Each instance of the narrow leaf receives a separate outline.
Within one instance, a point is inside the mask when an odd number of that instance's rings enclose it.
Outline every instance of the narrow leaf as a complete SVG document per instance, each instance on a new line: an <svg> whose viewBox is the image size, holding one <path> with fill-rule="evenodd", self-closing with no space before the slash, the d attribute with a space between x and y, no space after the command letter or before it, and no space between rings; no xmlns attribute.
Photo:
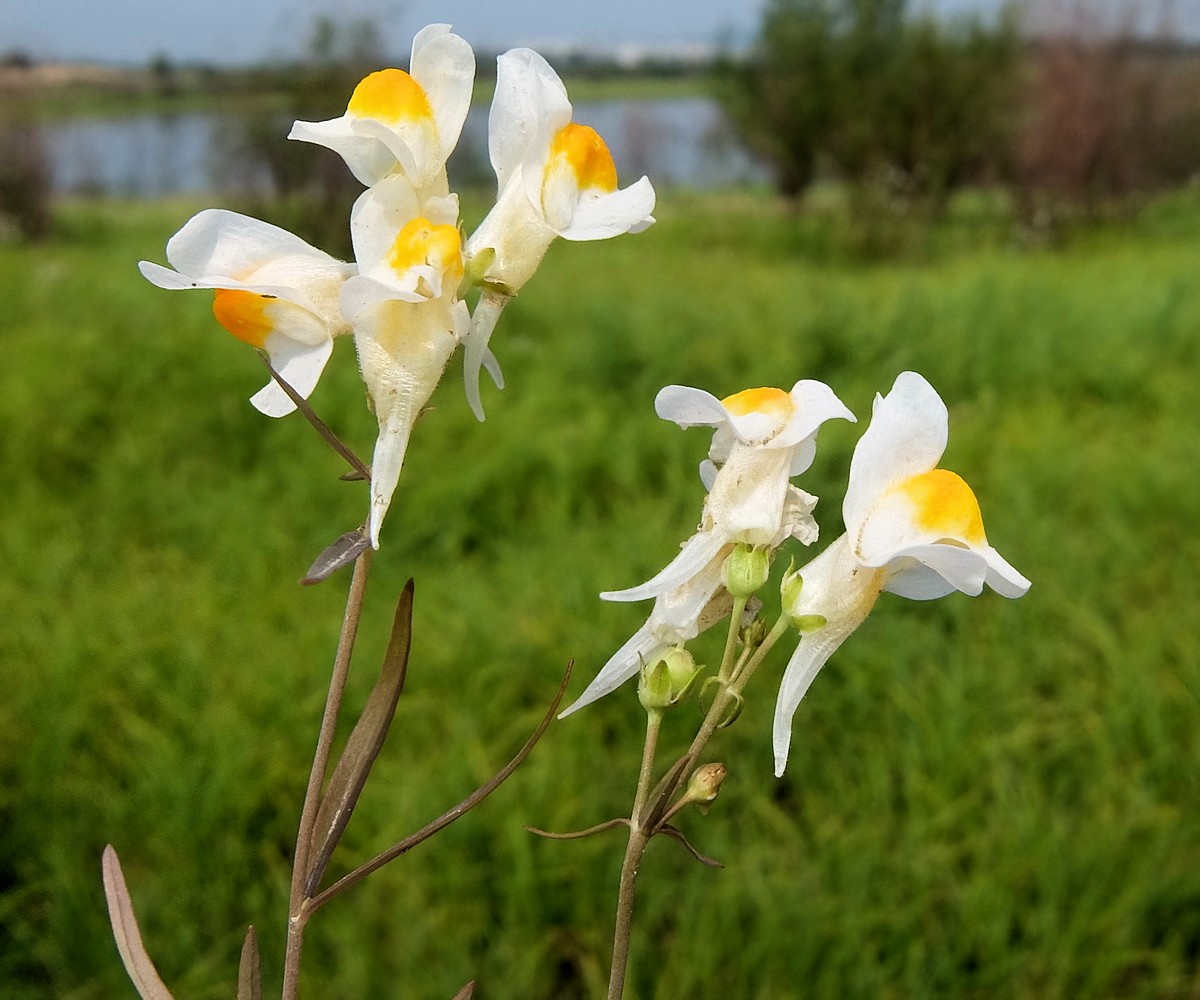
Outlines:
<svg viewBox="0 0 1200 1000"><path fill-rule="evenodd" d="M549 708L533 733L513 758L487 782L465 799L411 835L357 868L323 891L311 901L310 913L319 907L451 824L485 799L502 784L526 759L554 719L568 686L574 664L571 660Z"/></svg>
<svg viewBox="0 0 1200 1000"><path fill-rule="evenodd" d="M311 586L326 579L340 568L354 561L370 544L370 538L360 529L343 534L319 554L312 564L300 584L304 586Z"/></svg>
<svg viewBox="0 0 1200 1000"><path fill-rule="evenodd" d="M103 883L114 937L128 975L143 1000L174 1000L158 973L144 946L117 853L111 845L106 845L102 857Z"/></svg>
<svg viewBox="0 0 1200 1000"><path fill-rule="evenodd" d="M476 982L472 981L464 985L460 991L451 1000L470 1000L474 995Z"/></svg>
<svg viewBox="0 0 1200 1000"><path fill-rule="evenodd" d="M261 959L255 927L249 926L241 953L239 968L237 1000L262 1000L261 971Z"/></svg>
<svg viewBox="0 0 1200 1000"><path fill-rule="evenodd" d="M411 626L414 586L411 578L403 590L397 605L391 636L378 679L335 767L320 805L313 831L311 856L314 860L306 881L306 897L315 893L333 852L343 833L373 764L384 743L405 680L411 643Z"/></svg>
<svg viewBox="0 0 1200 1000"><path fill-rule="evenodd" d="M678 828L670 825L661 826L660 832L675 840L682 845L695 860L709 867L724 869L724 864L709 856L703 854L695 848Z"/></svg>
<svg viewBox="0 0 1200 1000"><path fill-rule="evenodd" d="M598 833L623 826L630 827L630 820L623 818L617 818L595 825L584 830L562 833L547 831L528 825L522 827L527 831L543 838L557 840L569 840L585 838Z"/></svg>

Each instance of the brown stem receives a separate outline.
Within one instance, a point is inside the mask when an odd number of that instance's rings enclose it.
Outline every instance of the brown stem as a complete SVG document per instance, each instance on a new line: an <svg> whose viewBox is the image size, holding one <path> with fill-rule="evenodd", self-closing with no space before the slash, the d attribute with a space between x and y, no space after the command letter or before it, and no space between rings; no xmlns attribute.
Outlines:
<svg viewBox="0 0 1200 1000"><path fill-rule="evenodd" d="M301 814L292 871L287 940L282 1000L295 1000L298 992L300 960L304 928L312 910L303 892L310 860L312 833L317 814L321 789L328 764L342 698L361 616L372 551L368 549L357 558L350 586L327 698Z"/></svg>
<svg viewBox="0 0 1200 1000"><path fill-rule="evenodd" d="M670 804L699 754L725 718L727 706L737 698L756 669L788 627L786 619L782 617L757 649L744 651L737 663L733 664L734 644L732 638L727 641L719 676L723 681L691 745L668 770L648 795L644 792L650 775L648 763L657 735L657 726L649 725L630 828L630 835L621 870L607 1000L622 1000L629 954L635 886L640 863L650 839L662 830L675 811ZM732 620L730 631L731 637L738 623Z"/></svg>
<svg viewBox="0 0 1200 1000"><path fill-rule="evenodd" d="M271 376L323 439L364 479L369 481L371 477L370 469L317 415L309 403L290 384L286 382L272 366L266 353L260 353L260 357Z"/></svg>
<svg viewBox="0 0 1200 1000"><path fill-rule="evenodd" d="M610 977L607 996L608 1000L621 1000L627 971L636 880L641 859L649 840L648 830L636 829L631 832L621 870Z"/></svg>

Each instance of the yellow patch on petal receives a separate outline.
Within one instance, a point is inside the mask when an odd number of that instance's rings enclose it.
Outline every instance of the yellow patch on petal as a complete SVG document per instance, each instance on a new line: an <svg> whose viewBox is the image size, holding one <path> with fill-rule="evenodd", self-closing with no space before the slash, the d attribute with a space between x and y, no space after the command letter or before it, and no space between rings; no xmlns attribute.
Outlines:
<svg viewBox="0 0 1200 1000"><path fill-rule="evenodd" d="M357 117L374 119L390 125L405 120L432 119L432 112L426 92L407 72L397 69L385 69L370 74L357 85L347 105L347 113Z"/></svg>
<svg viewBox="0 0 1200 1000"><path fill-rule="evenodd" d="M725 398L721 403L729 413L735 416L742 416L756 412L774 418L782 424L789 419L794 411L794 403L790 395L781 389L770 387L764 387L745 390Z"/></svg>
<svg viewBox="0 0 1200 1000"><path fill-rule="evenodd" d="M581 190L596 189L606 192L613 192L617 186L617 171L611 155L604 141L593 128L573 123L569 123L558 131L551 143L550 152L550 162L562 157L570 167Z"/></svg>
<svg viewBox="0 0 1200 1000"><path fill-rule="evenodd" d="M461 248L461 238L457 227L447 224L434 224L424 217L418 217L407 223L397 236L387 256L387 263L398 273L402 273L415 266L430 265L443 273L451 284L456 285L462 280L464 269Z"/></svg>
<svg viewBox="0 0 1200 1000"><path fill-rule="evenodd" d="M921 527L944 537L960 539L975 545L987 544L980 508L973 491L959 475L944 469L935 469L926 473L911 477L898 485L897 490L907 496L916 509L915 521Z"/></svg>
<svg viewBox="0 0 1200 1000"><path fill-rule="evenodd" d="M275 324L265 310L275 301L273 297L242 290L219 289L214 292L213 313L219 324L236 338L258 348L263 348L266 338L275 330Z"/></svg>

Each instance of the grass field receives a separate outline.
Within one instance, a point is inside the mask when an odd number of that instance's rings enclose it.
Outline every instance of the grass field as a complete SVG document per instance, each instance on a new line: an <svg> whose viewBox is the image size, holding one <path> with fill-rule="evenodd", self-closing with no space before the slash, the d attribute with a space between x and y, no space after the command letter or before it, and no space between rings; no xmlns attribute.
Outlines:
<svg viewBox="0 0 1200 1000"><path fill-rule="evenodd" d="M409 682L387 745L348 832L342 866L384 847L457 801L510 757L534 725L572 657L575 694L648 609L600 603L595 594L647 579L695 526L702 494L694 471L710 439L655 419L653 393L673 381L718 393L820 377L861 417L858 427L829 425L804 486L819 496L824 541L836 536L847 463L876 393L909 367L926 375L951 407L950 466L977 489L991 542L1034 583L1023 601L955 596L929 604L888 597L827 667L800 708L787 778L771 777L770 720L783 649L751 683L746 713L710 747L732 773L711 812L682 819L691 840L728 867L703 870L669 842L653 844L642 869L630 995L642 1000L961 997L1200 998L1200 659L1197 648L1200 387L1200 197L1184 194L1154 205L1129 227L1093 232L1056 251L1021 251L952 223L919 260L868 265L823 252L830 220L798 221L753 195L667 196L650 232L601 244L555 246L493 340L510 385L485 393L486 424L470 417L455 365L417 431L376 564L348 698L353 711L368 692L400 586L416 577L415 645ZM244 926L258 926L271 989L280 973L291 844L345 593L342 578L307 590L295 585L314 553L361 518L366 495L297 416L270 422L245 403L264 377L253 353L215 328L206 297L152 289L135 271L199 205L68 205L55 242L34 248L0 246L0 462L4 486L0 532L0 998L132 998L106 924L98 859L106 841L119 848L149 948L179 1000L232 996ZM526 765L485 806L314 918L306 948L307 997L449 997L472 976L488 1000L602 996L622 842L618 833L566 844L535 839L520 824L575 830L629 810L643 723L632 687L553 727ZM363 454L375 439L348 343L341 343L313 404ZM697 719L692 705L667 720L666 746L681 746ZM710 661L720 655L715 634L696 647Z"/></svg>

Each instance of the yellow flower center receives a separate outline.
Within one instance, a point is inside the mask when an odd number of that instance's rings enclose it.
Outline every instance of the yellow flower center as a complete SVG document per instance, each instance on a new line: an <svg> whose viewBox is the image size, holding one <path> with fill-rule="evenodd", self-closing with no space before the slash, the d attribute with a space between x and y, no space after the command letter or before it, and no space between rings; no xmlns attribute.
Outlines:
<svg viewBox="0 0 1200 1000"><path fill-rule="evenodd" d="M781 425L791 418L795 406L790 395L781 389L770 387L743 390L722 400L722 404L729 413L735 416L742 416L755 412L772 417Z"/></svg>
<svg viewBox="0 0 1200 1000"><path fill-rule="evenodd" d="M579 189L598 189L604 192L613 192L617 186L617 171L611 155L604 141L593 128L573 123L569 123L557 132L551 144L550 159L564 158L574 173Z"/></svg>
<svg viewBox="0 0 1200 1000"><path fill-rule="evenodd" d="M461 239L457 227L447 224L434 224L424 217L417 217L406 224L397 236L387 256L387 262L398 274L418 265L431 265L443 273L449 283L455 286L462 280L464 269L461 250Z"/></svg>
<svg viewBox="0 0 1200 1000"><path fill-rule="evenodd" d="M264 347L265 341L275 327L274 322L266 315L266 309L275 298L243 290L219 289L214 292L213 312L217 322L236 338L260 349Z"/></svg>
<svg viewBox="0 0 1200 1000"><path fill-rule="evenodd" d="M357 85L347 105L347 113L357 117L374 119L391 125L404 120L432 119L432 112L426 92L407 72L397 69L385 69L370 74Z"/></svg>
<svg viewBox="0 0 1200 1000"><path fill-rule="evenodd" d="M960 539L975 545L987 544L978 501L971 489L959 475L944 469L934 470L911 477L898 485L896 489L906 495L915 507L915 521L919 526L944 537Z"/></svg>

